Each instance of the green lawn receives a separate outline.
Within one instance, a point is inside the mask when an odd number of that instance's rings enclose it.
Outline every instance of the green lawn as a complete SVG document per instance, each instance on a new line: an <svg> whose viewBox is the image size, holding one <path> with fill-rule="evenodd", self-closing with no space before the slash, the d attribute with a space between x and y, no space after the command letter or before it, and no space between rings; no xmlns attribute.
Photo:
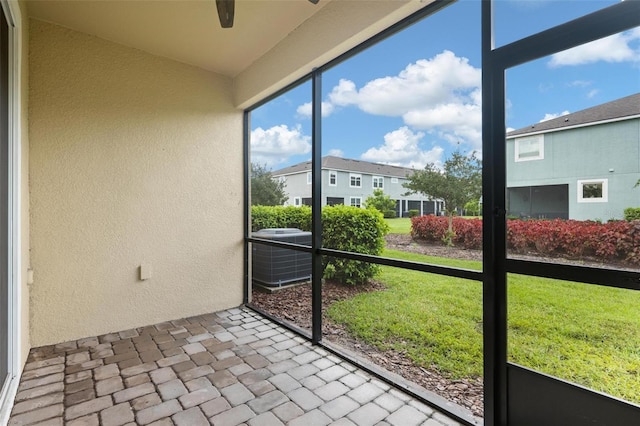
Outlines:
<svg viewBox="0 0 640 426"><path fill-rule="evenodd" d="M640 404L640 292L533 277L509 275L509 359L514 362ZM477 282L383 266L379 279L389 287L387 291L363 294L351 299L336 303L330 307L329 314L333 319L347 325L351 332L380 348L400 350L421 366L435 368L453 378L482 376L482 299L481 284ZM385 250L384 256L480 270L480 262L428 257L399 251Z"/></svg>
<svg viewBox="0 0 640 426"><path fill-rule="evenodd" d="M386 221L390 228L389 233L396 234L409 234L411 230L411 222L410 218L390 218L392 219L387 218Z"/></svg>

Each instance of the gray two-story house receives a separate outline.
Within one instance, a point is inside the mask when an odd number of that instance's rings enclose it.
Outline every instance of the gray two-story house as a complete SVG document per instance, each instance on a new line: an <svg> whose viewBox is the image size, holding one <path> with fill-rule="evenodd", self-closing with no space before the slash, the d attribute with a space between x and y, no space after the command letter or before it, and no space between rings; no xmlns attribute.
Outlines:
<svg viewBox="0 0 640 426"><path fill-rule="evenodd" d="M432 199L419 194L403 195L408 191L402 185L415 169L330 156L324 156L322 160L322 205L333 205L340 204L363 207L367 198L373 194L374 190L380 189L392 199L396 201L396 213L398 217L408 216L408 210L418 210L421 215L432 214L440 214L443 209L442 201ZM310 204L312 187L311 161L307 161L272 172L274 178L283 180L286 185L285 190L289 198L285 204L297 206Z"/></svg>
<svg viewBox="0 0 640 426"><path fill-rule="evenodd" d="M622 219L624 209L628 207L640 207L640 187L634 187L640 178L640 94L635 94L620 99L507 133L507 199L508 213L512 216L540 218L560 218L582 220L599 220Z"/></svg>

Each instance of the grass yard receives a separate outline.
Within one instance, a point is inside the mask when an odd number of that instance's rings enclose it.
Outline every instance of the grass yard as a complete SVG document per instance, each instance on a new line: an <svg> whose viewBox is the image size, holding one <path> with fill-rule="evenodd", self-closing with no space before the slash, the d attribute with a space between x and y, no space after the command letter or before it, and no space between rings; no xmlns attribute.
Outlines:
<svg viewBox="0 0 640 426"><path fill-rule="evenodd" d="M410 218L388 218L383 220L389 225L390 229L389 233L394 234L410 234L411 228L411 222Z"/></svg>
<svg viewBox="0 0 640 426"><path fill-rule="evenodd" d="M640 404L640 292L526 276L509 275L509 359L513 362ZM478 377L482 375L482 290L479 282L383 266L379 280L389 286L387 291L362 294L331 306L328 313L334 320L346 324L352 333L381 349L393 349L404 353L420 366L437 369L451 378ZM432 257L386 249L384 256L480 270L480 262Z"/></svg>

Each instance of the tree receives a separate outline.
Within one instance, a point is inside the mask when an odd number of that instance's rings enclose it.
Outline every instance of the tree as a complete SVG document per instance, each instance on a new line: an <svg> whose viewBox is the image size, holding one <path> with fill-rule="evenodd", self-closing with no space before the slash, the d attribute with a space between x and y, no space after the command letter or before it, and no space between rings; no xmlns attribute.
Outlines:
<svg viewBox="0 0 640 426"><path fill-rule="evenodd" d="M437 199L443 200L445 204L445 212L448 217L448 232L444 239L447 244L452 246L453 233L453 217L457 208L463 208L467 202L479 199L482 191L482 176L481 161L475 156L475 152L468 156L456 151L445 161L442 170L433 163L427 164L424 170L418 170L411 175L403 186L411 191L406 194L419 193Z"/></svg>
<svg viewBox="0 0 640 426"><path fill-rule="evenodd" d="M481 206L478 198L477 200L473 200L466 203L464 207L465 213L465 214L473 216L477 216L480 215L481 211Z"/></svg>
<svg viewBox="0 0 640 426"><path fill-rule="evenodd" d="M373 208L384 214L388 211L394 211L396 203L387 195L385 195L382 189L375 189L372 196L370 196L366 199L365 204L365 208Z"/></svg>
<svg viewBox="0 0 640 426"><path fill-rule="evenodd" d="M260 205L269 206L282 205L288 197L284 190L285 186L285 183L277 180L272 177L271 171L267 169L266 165L255 164L251 163L251 205Z"/></svg>

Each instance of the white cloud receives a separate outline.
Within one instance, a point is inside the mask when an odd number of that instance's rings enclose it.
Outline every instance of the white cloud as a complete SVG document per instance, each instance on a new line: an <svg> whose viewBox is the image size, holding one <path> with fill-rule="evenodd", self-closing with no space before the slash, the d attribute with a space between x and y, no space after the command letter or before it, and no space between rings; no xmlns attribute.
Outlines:
<svg viewBox="0 0 640 426"><path fill-rule="evenodd" d="M361 155L361 159L374 162L421 169L428 163L442 164L442 157L444 150L442 147L437 146L427 151L422 150L420 146L420 140L426 135L422 132L415 133L405 126L396 130L388 133L384 137L384 144L378 147L371 148Z"/></svg>
<svg viewBox="0 0 640 426"><path fill-rule="evenodd" d="M592 81L582 80L575 80L567 84L570 87L578 87L582 88L583 87L587 87L593 84L593 82Z"/></svg>
<svg viewBox="0 0 640 426"><path fill-rule="evenodd" d="M611 63L628 62L640 62L640 48L631 46L631 43L640 40L640 29L637 28L633 30L617 34L601 39L554 54L551 58L548 64L551 68L555 67L588 64L602 61Z"/></svg>
<svg viewBox="0 0 640 426"><path fill-rule="evenodd" d="M554 119L559 117L562 116L570 114L570 112L566 110L560 113L546 113L544 117L539 121L540 123L546 121Z"/></svg>
<svg viewBox="0 0 640 426"><path fill-rule="evenodd" d="M358 90L354 82L342 79L333 89L328 98L331 103L341 106L353 105L370 114L402 117L405 124L417 129L437 133L453 143L467 142L475 149L481 148L481 70L470 65L467 58L456 56L453 52L446 50L430 59L422 59L409 65L396 76L389 76L372 80Z"/></svg>
<svg viewBox="0 0 640 426"><path fill-rule="evenodd" d="M592 89L594 90L589 91L586 96L589 99L591 99L595 97L600 91L601 90L596 89Z"/></svg>
<svg viewBox="0 0 640 426"><path fill-rule="evenodd" d="M328 155L338 157L344 157L344 153L342 150L338 149L331 149L330 151L329 149Z"/></svg>
<svg viewBox="0 0 640 426"><path fill-rule="evenodd" d="M309 102L299 106L296 111L298 115L307 118L311 117L312 113L312 104L313 103ZM321 111L323 117L327 117L331 115L335 109L333 104L329 102L322 102Z"/></svg>
<svg viewBox="0 0 640 426"><path fill-rule="evenodd" d="M390 116L401 116L410 111L438 104L464 101L467 92L480 87L481 79L480 69L476 68L468 64L468 59L458 57L452 52L446 50L430 59L422 59L409 65L396 76L379 78L369 82L358 91L355 84L348 80L341 80L329 95L329 99L332 103L344 106L354 104L364 111L372 114Z"/></svg>
<svg viewBox="0 0 640 426"><path fill-rule="evenodd" d="M284 162L291 156L310 153L311 147L311 138L302 134L301 126L289 129L287 125L278 125L265 130L261 128L257 128L251 132L251 150L252 162L260 164L266 164L269 168Z"/></svg>

